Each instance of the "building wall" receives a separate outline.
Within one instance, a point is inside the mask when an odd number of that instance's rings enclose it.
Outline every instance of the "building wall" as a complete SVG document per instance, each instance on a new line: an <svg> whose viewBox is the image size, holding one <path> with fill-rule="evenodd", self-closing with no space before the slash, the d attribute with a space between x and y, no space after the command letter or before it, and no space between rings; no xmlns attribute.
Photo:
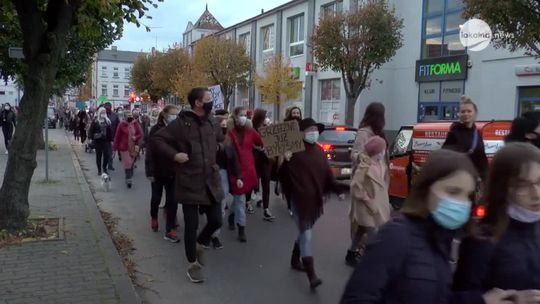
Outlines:
<svg viewBox="0 0 540 304"><path fill-rule="evenodd" d="M14 81L8 81L7 84L3 81L0 81L0 104L2 105L6 103L8 103L12 105L13 106L17 106L19 103L21 97L22 99L23 92L22 90L18 91L18 89Z"/></svg>
<svg viewBox="0 0 540 304"><path fill-rule="evenodd" d="M97 98L103 95L107 97L107 100L111 102L114 106L118 106L128 103L129 93L131 92L130 75L133 64L134 63L106 61L96 61L94 72L94 77L96 80L96 84L93 88L93 95ZM114 68L118 68L118 77L114 76L115 71ZM115 86L118 86L118 94L115 94L114 90ZM105 85L106 91L102 91Z"/></svg>

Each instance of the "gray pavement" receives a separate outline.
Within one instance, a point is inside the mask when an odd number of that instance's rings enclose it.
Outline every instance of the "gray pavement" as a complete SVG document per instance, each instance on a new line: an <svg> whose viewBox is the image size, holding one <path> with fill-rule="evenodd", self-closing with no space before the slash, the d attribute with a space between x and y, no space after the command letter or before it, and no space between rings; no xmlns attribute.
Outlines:
<svg viewBox="0 0 540 304"><path fill-rule="evenodd" d="M305 274L296 272L289 268L290 251L298 232L287 212L285 203L280 199L272 196L271 207L278 219L273 223L262 221L262 209L256 209L256 214L248 216L248 225L247 230L248 242L244 244L237 242L235 233L224 229L221 238L226 248L219 250L207 250L207 265L204 269L208 279L204 284L196 285L188 281L185 274L187 263L184 253L182 212L179 207L178 217L180 222L178 233L182 240L180 244L172 244L163 240L164 221L160 210L160 232L153 232L150 228L150 183L144 176L144 162L139 161L134 178L134 185L132 189L126 188L120 163L115 159L115 171L110 172L113 186L111 192L104 192L101 188L95 162L95 153L85 153L83 146L76 144L75 148L92 187L96 189L96 197L101 208L110 212L120 218L118 229L133 239L136 250L133 254L133 259L138 266L139 283L146 288L138 288L139 294L145 303L159 304L178 303L209 304L256 303L260 304L291 303L299 304L318 303L322 304L337 303L351 273L352 269L344 264L344 257L349 241L348 213L349 199L339 203L334 196L326 205L325 213L315 226L314 239L314 252L317 272L324 282L314 294L310 291ZM206 221L201 216L201 227Z"/></svg>
<svg viewBox="0 0 540 304"><path fill-rule="evenodd" d="M129 279L98 212L97 207L63 130L50 130L50 140L58 145L59 151L50 152L50 175L51 183L44 183L44 152L39 150L37 158L38 166L35 171L30 190L30 208L32 217L44 216L64 218L65 234L62 240L30 243L0 249L0 304L27 303L139 303L140 299ZM3 179L7 157L4 153L3 139L0 134L0 183Z"/></svg>

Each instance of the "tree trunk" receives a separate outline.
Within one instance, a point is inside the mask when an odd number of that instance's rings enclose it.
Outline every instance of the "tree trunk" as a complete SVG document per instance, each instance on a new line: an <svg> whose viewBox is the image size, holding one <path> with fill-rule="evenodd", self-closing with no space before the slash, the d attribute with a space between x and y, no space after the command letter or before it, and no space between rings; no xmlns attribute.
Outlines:
<svg viewBox="0 0 540 304"><path fill-rule="evenodd" d="M354 127L354 122L355 106L357 98L357 96L347 96L347 103L345 124L348 126Z"/></svg>
<svg viewBox="0 0 540 304"><path fill-rule="evenodd" d="M37 136L36 141L37 139L37 149L40 150L44 150L45 148L45 143L44 136L43 132L40 132L40 136ZM45 127L47 127L46 125Z"/></svg>

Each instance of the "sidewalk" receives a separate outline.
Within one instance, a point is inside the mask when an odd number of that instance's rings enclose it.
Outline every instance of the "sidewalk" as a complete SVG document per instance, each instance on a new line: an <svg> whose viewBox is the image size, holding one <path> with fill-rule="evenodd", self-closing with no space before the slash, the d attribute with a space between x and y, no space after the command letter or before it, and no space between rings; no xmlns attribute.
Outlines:
<svg viewBox="0 0 540 304"><path fill-rule="evenodd" d="M78 162L74 160L74 155L63 130L50 130L48 139L58 145L58 151L49 151L49 178L52 183L43 183L45 172L44 151L38 151L37 164L30 190L30 208L32 217L46 216L63 218L65 234L61 234L62 240L36 242L0 249L0 304L31 303L79 303L141 303L101 218L94 199L84 178ZM2 181L7 160L7 156L3 154L3 143L0 158L0 182Z"/></svg>

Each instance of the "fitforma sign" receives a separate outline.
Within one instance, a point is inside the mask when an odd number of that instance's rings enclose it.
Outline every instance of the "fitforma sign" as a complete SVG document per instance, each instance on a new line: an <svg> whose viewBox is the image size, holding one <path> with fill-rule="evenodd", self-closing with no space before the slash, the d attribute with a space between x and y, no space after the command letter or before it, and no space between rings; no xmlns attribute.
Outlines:
<svg viewBox="0 0 540 304"><path fill-rule="evenodd" d="M447 80L463 80L467 78L467 73L468 65L467 67L468 55L461 55L457 56L451 56L416 61L416 73L415 78L416 82L446 81Z"/></svg>

